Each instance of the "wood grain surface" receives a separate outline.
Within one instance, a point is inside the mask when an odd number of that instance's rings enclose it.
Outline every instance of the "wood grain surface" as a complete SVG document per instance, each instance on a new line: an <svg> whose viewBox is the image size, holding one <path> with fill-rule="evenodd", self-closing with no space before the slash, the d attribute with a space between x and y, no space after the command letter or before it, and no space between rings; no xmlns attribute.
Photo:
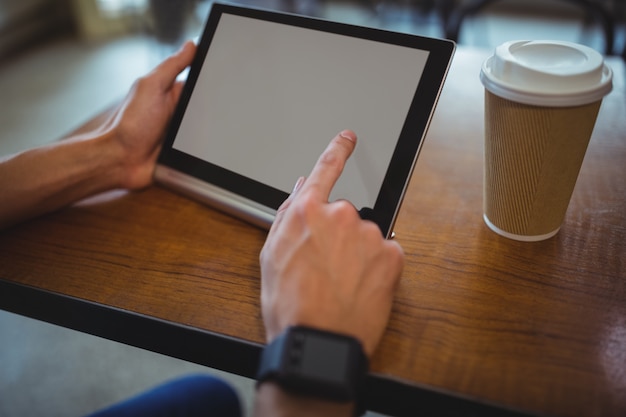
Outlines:
<svg viewBox="0 0 626 417"><path fill-rule="evenodd" d="M540 414L559 416L626 416L626 107L624 62L614 59L608 60L614 71L614 90L604 101L563 226L555 238L535 243L516 242L496 235L482 221L483 89L478 78L480 66L490 51L459 48L416 168L394 231L406 254L406 265L396 297L389 327L372 361L372 372L401 381ZM259 305L259 254L266 232L155 185L139 193L113 191L0 233L0 278L255 342L264 342Z"/></svg>

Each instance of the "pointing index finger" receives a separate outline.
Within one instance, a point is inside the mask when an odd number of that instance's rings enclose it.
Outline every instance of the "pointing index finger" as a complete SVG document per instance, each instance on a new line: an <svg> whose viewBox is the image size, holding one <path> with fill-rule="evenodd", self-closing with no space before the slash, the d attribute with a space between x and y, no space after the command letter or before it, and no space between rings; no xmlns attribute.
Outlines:
<svg viewBox="0 0 626 417"><path fill-rule="evenodd" d="M350 130L344 130L334 137L319 158L302 188L308 188L317 187L326 202L336 182L340 176L344 168L346 162L352 153L356 145L356 134Z"/></svg>

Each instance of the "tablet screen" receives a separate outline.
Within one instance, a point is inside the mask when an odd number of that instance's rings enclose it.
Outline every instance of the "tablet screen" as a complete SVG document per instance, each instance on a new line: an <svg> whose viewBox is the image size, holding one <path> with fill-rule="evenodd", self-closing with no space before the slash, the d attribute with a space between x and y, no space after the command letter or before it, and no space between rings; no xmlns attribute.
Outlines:
<svg viewBox="0 0 626 417"><path fill-rule="evenodd" d="M253 218L263 217L262 225L270 225L276 210L287 197L299 177L308 175L322 152L336 134L345 129L352 129L358 136L357 145L329 199L348 199L360 212L362 217L374 220L388 237L396 216L455 49L452 42L237 6L213 4L181 97L168 131L155 176L160 182L235 214L254 211ZM238 208L229 210L232 202Z"/></svg>
<svg viewBox="0 0 626 417"><path fill-rule="evenodd" d="M240 16L225 14L220 18L217 28L174 142L173 148L289 193L299 176L307 175L332 137L341 130L349 128L357 133L358 144L331 196L331 200L338 198L347 199L358 208L367 207L373 208L428 56L428 51L414 49Z"/></svg>

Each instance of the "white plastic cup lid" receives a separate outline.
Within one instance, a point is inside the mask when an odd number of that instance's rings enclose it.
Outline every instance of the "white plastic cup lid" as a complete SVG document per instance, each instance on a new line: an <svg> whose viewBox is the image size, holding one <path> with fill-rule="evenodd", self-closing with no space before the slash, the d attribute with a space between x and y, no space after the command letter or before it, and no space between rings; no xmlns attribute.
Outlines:
<svg viewBox="0 0 626 417"><path fill-rule="evenodd" d="M612 71L604 62L601 54L589 47L569 42L540 40L542 41L509 41L497 47L494 54L483 63L480 75L481 81L487 90L498 96L520 103L539 106L562 107L584 105L600 100L612 90Z"/></svg>

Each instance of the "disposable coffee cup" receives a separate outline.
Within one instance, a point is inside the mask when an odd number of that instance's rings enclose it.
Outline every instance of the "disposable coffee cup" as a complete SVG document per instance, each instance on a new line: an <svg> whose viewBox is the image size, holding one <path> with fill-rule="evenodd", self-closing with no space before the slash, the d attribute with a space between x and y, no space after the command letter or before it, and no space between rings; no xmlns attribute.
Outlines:
<svg viewBox="0 0 626 417"><path fill-rule="evenodd" d="M604 62L601 54L591 48L570 42L552 41L510 41L497 47L494 54L483 63L480 78L485 88L484 199L484 221L494 232L512 239L524 241L541 241L553 236L560 230L581 167L603 97L612 90L612 71Z"/></svg>

